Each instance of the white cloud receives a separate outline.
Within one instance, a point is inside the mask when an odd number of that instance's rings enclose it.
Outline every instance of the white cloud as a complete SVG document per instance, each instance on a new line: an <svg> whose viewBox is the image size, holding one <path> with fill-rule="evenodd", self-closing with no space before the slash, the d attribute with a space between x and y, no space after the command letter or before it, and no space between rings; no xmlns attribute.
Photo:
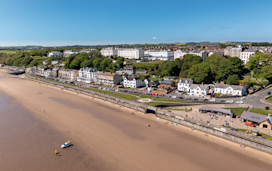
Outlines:
<svg viewBox="0 0 272 171"><path fill-rule="evenodd" d="M154 40L156 40L158 38L154 36L154 37L151 38Z"/></svg>

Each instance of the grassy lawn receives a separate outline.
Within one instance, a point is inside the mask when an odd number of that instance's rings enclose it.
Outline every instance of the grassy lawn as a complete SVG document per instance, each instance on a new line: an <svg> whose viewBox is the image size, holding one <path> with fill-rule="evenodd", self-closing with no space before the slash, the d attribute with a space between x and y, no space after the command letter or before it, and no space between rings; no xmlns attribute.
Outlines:
<svg viewBox="0 0 272 171"><path fill-rule="evenodd" d="M102 90L98 89L86 88L87 89L98 92L112 96L128 100L137 100L138 98L132 95L127 94L123 93L121 93L110 91Z"/></svg>
<svg viewBox="0 0 272 171"><path fill-rule="evenodd" d="M192 111L192 108L185 109L171 108L167 108L169 107L163 109L171 110L182 111Z"/></svg>
<svg viewBox="0 0 272 171"><path fill-rule="evenodd" d="M231 95L221 94L217 94L216 92L215 97L231 97Z"/></svg>
<svg viewBox="0 0 272 171"><path fill-rule="evenodd" d="M253 108L253 109L249 111L251 112L265 115L272 114L272 111L271 110L267 110L263 108Z"/></svg>
<svg viewBox="0 0 272 171"><path fill-rule="evenodd" d="M235 115L240 116L242 115L243 111L244 111L248 108L226 108L224 109L229 109L235 113Z"/></svg>
<svg viewBox="0 0 272 171"><path fill-rule="evenodd" d="M268 140L272 140L272 136L266 135L268 134L260 133L259 132L260 135Z"/></svg>
<svg viewBox="0 0 272 171"><path fill-rule="evenodd" d="M140 98L152 98L152 96L144 95L139 95Z"/></svg>
<svg viewBox="0 0 272 171"><path fill-rule="evenodd" d="M262 133L259 133L259 136L261 136L268 140L272 140L272 136ZM243 129L233 128L240 132L245 132L248 130L244 129ZM224 126L222 127L231 128L230 126L226 126L222 125Z"/></svg>
<svg viewBox="0 0 272 171"><path fill-rule="evenodd" d="M178 100L174 99L170 99L158 97L159 98L154 98L154 101L158 101L169 102L174 102L187 103L191 103L187 101Z"/></svg>
<svg viewBox="0 0 272 171"><path fill-rule="evenodd" d="M161 79L157 77L154 78L152 77L148 78L152 81L159 81Z"/></svg>
<svg viewBox="0 0 272 171"><path fill-rule="evenodd" d="M163 102L148 102L147 105L154 106L168 105L181 105L185 103L180 102L182 103L177 103Z"/></svg>
<svg viewBox="0 0 272 171"><path fill-rule="evenodd" d="M243 133L247 131L246 129L233 128L233 127L223 125L223 127L227 128L231 128L235 129L240 132L244 132Z"/></svg>
<svg viewBox="0 0 272 171"><path fill-rule="evenodd" d="M138 98L132 95L127 94L123 93L120 93L111 91L101 90L99 89L85 88L86 89L93 91L99 92L105 94L116 97L128 100L137 100ZM77 86L76 85L67 83L64 83L59 81L53 80L49 80L52 81L60 83L69 85L73 86ZM46 79L46 78L33 75L30 75L38 78Z"/></svg>
<svg viewBox="0 0 272 171"><path fill-rule="evenodd" d="M272 96L271 96L266 99L266 100L270 102L272 102Z"/></svg>

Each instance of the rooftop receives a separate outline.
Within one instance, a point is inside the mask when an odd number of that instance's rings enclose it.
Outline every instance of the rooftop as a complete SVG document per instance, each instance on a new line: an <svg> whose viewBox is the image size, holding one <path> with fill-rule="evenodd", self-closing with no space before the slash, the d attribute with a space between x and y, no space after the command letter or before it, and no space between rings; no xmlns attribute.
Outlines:
<svg viewBox="0 0 272 171"><path fill-rule="evenodd" d="M224 114L233 115L233 112L229 109L216 108L214 107L202 106L202 108L201 106L199 110L208 111L219 112Z"/></svg>

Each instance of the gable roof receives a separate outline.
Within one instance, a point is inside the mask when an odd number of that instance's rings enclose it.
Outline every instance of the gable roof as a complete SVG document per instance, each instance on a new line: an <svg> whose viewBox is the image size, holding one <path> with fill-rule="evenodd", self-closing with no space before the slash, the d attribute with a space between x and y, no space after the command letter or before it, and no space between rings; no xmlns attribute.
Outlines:
<svg viewBox="0 0 272 171"><path fill-rule="evenodd" d="M215 83L214 86L214 88L219 88L228 89L226 88L230 87L235 90L240 90L244 89L244 86L234 85L229 85L225 84Z"/></svg>
<svg viewBox="0 0 272 171"><path fill-rule="evenodd" d="M134 66L132 65L126 65L125 67L124 65L124 70L133 70L134 68Z"/></svg>
<svg viewBox="0 0 272 171"><path fill-rule="evenodd" d="M209 86L200 84L191 84L190 89L196 89L198 87L202 88L200 89L205 89L205 90L209 88Z"/></svg>
<svg viewBox="0 0 272 171"><path fill-rule="evenodd" d="M259 114L246 111L244 111L241 116L242 119L258 123L260 123L264 121L268 118L266 115L263 115Z"/></svg>
<svg viewBox="0 0 272 171"><path fill-rule="evenodd" d="M163 84L172 84L172 81L170 80L164 80L160 83Z"/></svg>

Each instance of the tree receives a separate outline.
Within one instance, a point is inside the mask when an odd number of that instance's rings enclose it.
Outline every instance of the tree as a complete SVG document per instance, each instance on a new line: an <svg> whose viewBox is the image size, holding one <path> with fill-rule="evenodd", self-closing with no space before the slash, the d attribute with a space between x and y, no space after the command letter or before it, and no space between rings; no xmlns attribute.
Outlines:
<svg viewBox="0 0 272 171"><path fill-rule="evenodd" d="M218 67L220 63L224 58L222 56L215 54L212 55L205 59L205 62L209 64L211 68L212 73L215 75L217 75L218 71Z"/></svg>
<svg viewBox="0 0 272 171"><path fill-rule="evenodd" d="M268 66L264 66L261 70L260 75L264 78L268 80L269 80L270 84L272 81L272 65L266 65Z"/></svg>
<svg viewBox="0 0 272 171"><path fill-rule="evenodd" d="M183 58L181 67L180 76L184 77L188 77L187 76L188 71L193 65L198 64L202 62L202 58L198 56L189 54L185 54L187 55L184 55L184 60Z"/></svg>
<svg viewBox="0 0 272 171"><path fill-rule="evenodd" d="M226 83L230 85L239 85L239 79L240 79L238 75L236 74L232 75L229 75Z"/></svg>
<svg viewBox="0 0 272 171"><path fill-rule="evenodd" d="M124 64L123 65L124 61L124 58L122 57L118 57L116 62L117 68L118 69L119 68L123 68Z"/></svg>
<svg viewBox="0 0 272 171"><path fill-rule="evenodd" d="M95 67L98 71L99 70L100 62L101 64L102 60L101 58L96 58L93 62L94 69Z"/></svg>
<svg viewBox="0 0 272 171"><path fill-rule="evenodd" d="M180 70L180 69L175 61L166 61L168 62L163 62L162 66L161 64L160 72L161 76L177 76L179 74Z"/></svg>
<svg viewBox="0 0 272 171"><path fill-rule="evenodd" d="M86 60L84 61L79 65L83 68L84 67L92 67L93 65L92 60L88 59L90 60Z"/></svg>
<svg viewBox="0 0 272 171"><path fill-rule="evenodd" d="M81 61L78 59L74 59L69 66L70 69L80 69L80 67Z"/></svg>
<svg viewBox="0 0 272 171"><path fill-rule="evenodd" d="M210 65L207 63L202 63L194 65L189 69L188 73L188 77L193 79L195 83L212 83L212 82L214 79L214 75L212 73Z"/></svg>
<svg viewBox="0 0 272 171"><path fill-rule="evenodd" d="M112 62L112 59L108 58L106 58L102 60L100 64L99 69L103 71L106 71Z"/></svg>
<svg viewBox="0 0 272 171"><path fill-rule="evenodd" d="M220 79L226 81L229 76L235 74L239 76L240 79L244 71L243 63L240 59L236 57L232 57L232 58L222 60L219 65L218 70L218 75Z"/></svg>

